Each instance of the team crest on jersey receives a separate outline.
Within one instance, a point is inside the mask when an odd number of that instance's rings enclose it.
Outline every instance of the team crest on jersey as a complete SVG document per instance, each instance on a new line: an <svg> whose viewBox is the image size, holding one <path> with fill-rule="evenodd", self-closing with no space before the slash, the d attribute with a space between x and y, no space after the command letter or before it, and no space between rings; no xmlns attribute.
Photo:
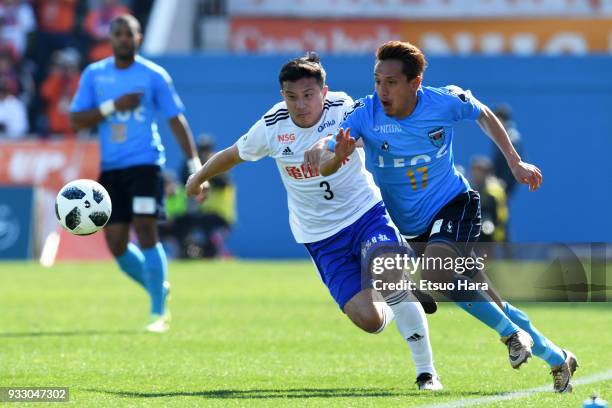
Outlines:
<svg viewBox="0 0 612 408"><path fill-rule="evenodd" d="M428 136L431 143L436 147L440 147L444 144L445 140L445 129L441 127L428 132Z"/></svg>
<svg viewBox="0 0 612 408"><path fill-rule="evenodd" d="M386 152L388 152L390 148L388 142L385 140L381 146L381 149Z"/></svg>

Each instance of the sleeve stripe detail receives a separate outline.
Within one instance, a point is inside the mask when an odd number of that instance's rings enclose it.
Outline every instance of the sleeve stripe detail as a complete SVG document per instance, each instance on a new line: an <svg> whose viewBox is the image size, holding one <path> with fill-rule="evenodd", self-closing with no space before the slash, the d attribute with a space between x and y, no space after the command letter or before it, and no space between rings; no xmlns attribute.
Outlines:
<svg viewBox="0 0 612 408"><path fill-rule="evenodd" d="M324 104L326 106L328 105L333 106L337 106L342 105L345 101L345 99L337 99L339 100L329 101L331 100L326 100Z"/></svg>
<svg viewBox="0 0 612 408"><path fill-rule="evenodd" d="M266 120L270 120L274 119L274 117L288 112L288 109L284 108L282 108L271 114L265 115L264 118Z"/></svg>
<svg viewBox="0 0 612 408"><path fill-rule="evenodd" d="M265 121L266 126L271 126L282 120L284 120L290 117L289 113L287 112L286 112L272 119L269 119Z"/></svg>
<svg viewBox="0 0 612 408"><path fill-rule="evenodd" d="M271 114L263 116L266 126L271 126L282 120L289 118L290 116L288 109L282 108ZM327 110L333 107L343 106L345 99L340 99L335 101L325 101L323 111Z"/></svg>

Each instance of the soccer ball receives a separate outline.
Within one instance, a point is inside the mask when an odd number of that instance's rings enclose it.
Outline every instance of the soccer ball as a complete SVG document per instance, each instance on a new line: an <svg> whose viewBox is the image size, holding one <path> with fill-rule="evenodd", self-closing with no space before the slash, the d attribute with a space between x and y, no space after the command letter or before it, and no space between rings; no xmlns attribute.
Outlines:
<svg viewBox="0 0 612 408"><path fill-rule="evenodd" d="M110 217L112 209L111 201L107 191L98 183L92 180L86 179L79 179L66 184L58 193L55 204L55 211L58 221L62 227L71 233L77 235L90 235L102 229L108 221Z"/></svg>

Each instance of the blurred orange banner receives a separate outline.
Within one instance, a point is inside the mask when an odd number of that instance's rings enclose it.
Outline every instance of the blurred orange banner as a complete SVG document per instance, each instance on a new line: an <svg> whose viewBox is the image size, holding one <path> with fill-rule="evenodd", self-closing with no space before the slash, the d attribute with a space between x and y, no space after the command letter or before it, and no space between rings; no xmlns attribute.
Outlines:
<svg viewBox="0 0 612 408"><path fill-rule="evenodd" d="M408 40L419 46L429 55L476 54L494 55L505 54L528 55L540 54L551 55L565 54L610 53L612 49L612 19L553 19L547 18L529 19L415 20L405 21L385 19L357 20L323 20L256 18L232 18L231 23L231 49L240 52L300 52L306 50L339 53L371 53L383 42L393 39Z"/></svg>
<svg viewBox="0 0 612 408"><path fill-rule="evenodd" d="M610 53L612 49L612 19L535 19L523 20L492 19L488 20L463 20L459 21L421 20L403 22L402 39L410 41L422 48L428 54L468 54L475 53L488 55L507 54L530 55L536 54L553 55L565 54Z"/></svg>
<svg viewBox="0 0 612 408"><path fill-rule="evenodd" d="M67 182L79 178L97 179L99 168L99 154L97 141L60 140L52 141L27 140L15 142L0 142L0 183L4 184L21 185L27 184L50 189L57 191Z"/></svg>
<svg viewBox="0 0 612 408"><path fill-rule="evenodd" d="M375 49L380 44L388 40L401 38L402 26L399 21L385 20L357 20L344 20L340 21L260 18L233 18L231 22L231 50L245 52L293 52L305 50L314 50L318 52L353 53L368 53Z"/></svg>
<svg viewBox="0 0 612 408"><path fill-rule="evenodd" d="M612 15L612 1L608 0L227 0L229 16L266 16L328 19L335 18L389 18L393 19L440 18L500 18L565 17L597 17L603 15Z"/></svg>

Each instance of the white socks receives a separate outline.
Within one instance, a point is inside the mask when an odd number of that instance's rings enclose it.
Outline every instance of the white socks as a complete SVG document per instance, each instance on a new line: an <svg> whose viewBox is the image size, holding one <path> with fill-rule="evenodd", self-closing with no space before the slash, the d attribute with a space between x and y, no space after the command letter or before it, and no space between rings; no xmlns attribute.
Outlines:
<svg viewBox="0 0 612 408"><path fill-rule="evenodd" d="M383 330L393 318L394 315L398 330L402 336L408 343L411 350L416 369L417 376L425 372L437 376L433 363L432 351L430 343L428 325L425 314L421 305L413 295L405 291L392 293L385 299L386 303L383 307L383 314L385 318L385 322L379 331Z"/></svg>

